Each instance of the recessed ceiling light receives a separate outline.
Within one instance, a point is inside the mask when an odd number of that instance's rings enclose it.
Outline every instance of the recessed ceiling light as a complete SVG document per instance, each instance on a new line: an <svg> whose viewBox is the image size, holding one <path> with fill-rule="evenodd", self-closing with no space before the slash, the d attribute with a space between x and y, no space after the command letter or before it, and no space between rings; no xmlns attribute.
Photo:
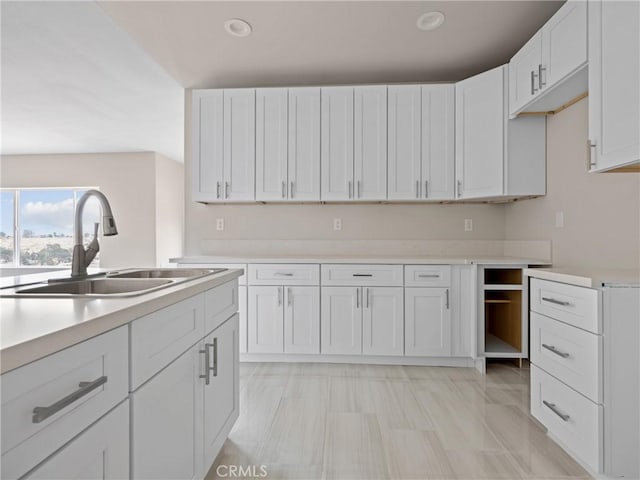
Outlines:
<svg viewBox="0 0 640 480"><path fill-rule="evenodd" d="M441 12L436 11L432 11L424 14L419 17L416 23L417 27L421 30L428 31L433 30L439 27L444 23L445 19L445 15Z"/></svg>
<svg viewBox="0 0 640 480"><path fill-rule="evenodd" d="M251 34L252 30L251 25L247 22L241 19L231 19L224 22L224 28L230 35L240 37L245 37Z"/></svg>

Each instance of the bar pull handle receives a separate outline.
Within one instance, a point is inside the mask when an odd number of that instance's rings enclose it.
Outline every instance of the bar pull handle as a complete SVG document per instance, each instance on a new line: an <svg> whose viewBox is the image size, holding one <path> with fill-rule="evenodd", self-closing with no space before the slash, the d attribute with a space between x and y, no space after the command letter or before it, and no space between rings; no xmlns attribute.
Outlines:
<svg viewBox="0 0 640 480"><path fill-rule="evenodd" d="M418 277L421 278L440 278L440 275L438 274L419 274Z"/></svg>
<svg viewBox="0 0 640 480"><path fill-rule="evenodd" d="M371 277L374 275L372 274L366 274L356 273L351 275L354 277Z"/></svg>
<svg viewBox="0 0 640 480"><path fill-rule="evenodd" d="M547 302L563 306L570 306L571 304L570 302L566 301L557 300L557 299L549 297L542 297L542 300Z"/></svg>
<svg viewBox="0 0 640 480"><path fill-rule="evenodd" d="M293 299L292 289L290 288L288 288L287 293L287 300L288 306L292 306L292 297Z"/></svg>
<svg viewBox="0 0 640 480"><path fill-rule="evenodd" d="M357 182L357 194L358 198L361 198L361 182L359 179Z"/></svg>
<svg viewBox="0 0 640 480"><path fill-rule="evenodd" d="M370 288L367 288L366 293L366 308L368 309L370 306Z"/></svg>
<svg viewBox="0 0 640 480"><path fill-rule="evenodd" d="M278 300L277 298L278 304L276 305L281 306L282 306L282 288L284 287L278 287Z"/></svg>
<svg viewBox="0 0 640 480"><path fill-rule="evenodd" d="M282 198L285 199L286 197L286 182L284 181L282 181Z"/></svg>
<svg viewBox="0 0 640 480"><path fill-rule="evenodd" d="M595 163L594 158L595 156L593 152L593 148L597 147L596 143L591 141L592 140L587 140L587 167L589 170L597 166L596 161Z"/></svg>
<svg viewBox="0 0 640 480"><path fill-rule="evenodd" d="M538 76L538 75L535 71L531 71L531 95L533 95L538 91L535 86L535 81Z"/></svg>
<svg viewBox="0 0 640 480"><path fill-rule="evenodd" d="M216 198L219 199L220 199L220 181L217 181L216 184Z"/></svg>
<svg viewBox="0 0 640 480"><path fill-rule="evenodd" d="M218 373L218 339L216 336L213 340L213 344L209 344L213 349L213 365L211 368L214 377L217 377Z"/></svg>
<svg viewBox="0 0 640 480"><path fill-rule="evenodd" d="M424 182L424 197L427 198L428 198L428 182L426 179Z"/></svg>
<svg viewBox="0 0 640 480"><path fill-rule="evenodd" d="M351 199L352 197L352 181L348 181L348 198Z"/></svg>
<svg viewBox="0 0 640 480"><path fill-rule="evenodd" d="M551 403L545 400L543 400L543 404L548 407L551 411L561 418L565 422L569 421L570 417L569 415L563 413L559 410L558 409L554 403Z"/></svg>
<svg viewBox="0 0 640 480"><path fill-rule="evenodd" d="M540 91L543 87L546 87L546 83L543 79L543 73L546 73L546 67L545 67L541 64L539 64L538 69L538 83Z"/></svg>
<svg viewBox="0 0 640 480"><path fill-rule="evenodd" d="M445 294L445 301L446 301L445 305L447 310L451 309L450 308L450 302L449 293L449 289L446 289Z"/></svg>
<svg viewBox="0 0 640 480"><path fill-rule="evenodd" d="M356 309L359 309L360 307L360 288L357 288L356 291Z"/></svg>
<svg viewBox="0 0 640 480"><path fill-rule="evenodd" d="M225 199L228 199L229 197L229 191L228 193L229 187L229 182L225 182L224 185L224 195Z"/></svg>
<svg viewBox="0 0 640 480"><path fill-rule="evenodd" d="M457 195L459 199L462 195L462 182L463 181L459 180L457 182Z"/></svg>
<svg viewBox="0 0 640 480"><path fill-rule="evenodd" d="M290 184L290 198L293 199L294 197L294 181L291 181Z"/></svg>
<svg viewBox="0 0 640 480"><path fill-rule="evenodd" d="M294 274L290 272L275 272L274 275L281 276L283 276L292 277Z"/></svg>
<svg viewBox="0 0 640 480"><path fill-rule="evenodd" d="M46 407L42 407L36 406L33 410L32 423L39 423L43 421L91 392L106 383L108 378L107 376L102 376L95 380L90 382L80 382L77 390L54 403Z"/></svg>
<svg viewBox="0 0 640 480"><path fill-rule="evenodd" d="M542 347L563 358L567 358L571 355L570 354L565 352L562 352L556 349L556 347L552 345L542 344Z"/></svg>
<svg viewBox="0 0 640 480"><path fill-rule="evenodd" d="M203 350L199 350L199 353L205 355L205 373L200 375L199 378L204 378L205 380L205 385L209 385L210 383L209 369L210 361L210 355L208 347L209 344L205 344L205 348Z"/></svg>
<svg viewBox="0 0 640 480"><path fill-rule="evenodd" d="M418 180L416 180L416 198L419 199L420 197L420 181Z"/></svg>

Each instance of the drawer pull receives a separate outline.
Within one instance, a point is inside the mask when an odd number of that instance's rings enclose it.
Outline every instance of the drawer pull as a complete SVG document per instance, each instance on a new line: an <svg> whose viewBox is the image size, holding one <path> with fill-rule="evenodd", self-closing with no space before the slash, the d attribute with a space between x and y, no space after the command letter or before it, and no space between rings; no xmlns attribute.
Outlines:
<svg viewBox="0 0 640 480"><path fill-rule="evenodd" d="M374 275L372 274L354 274L351 276L356 277L371 277Z"/></svg>
<svg viewBox="0 0 640 480"><path fill-rule="evenodd" d="M542 297L542 300L547 302L563 306L570 306L571 304L570 302L558 300L553 298L547 297Z"/></svg>
<svg viewBox="0 0 640 480"><path fill-rule="evenodd" d="M291 273L277 272L276 271L274 275L283 276L291 277L295 274Z"/></svg>
<svg viewBox="0 0 640 480"><path fill-rule="evenodd" d="M552 345L542 344L542 347L563 358L567 358L571 355L570 354L565 352L562 352L556 349L556 347Z"/></svg>
<svg viewBox="0 0 640 480"><path fill-rule="evenodd" d="M210 369L209 364L210 366L210 358L209 349L208 347L212 344L205 344L205 346L203 350L199 350L199 353L205 355L205 373L200 375L199 374L199 378L204 378L205 380L205 385L209 385L210 383L210 377L209 373Z"/></svg>
<svg viewBox="0 0 640 480"><path fill-rule="evenodd" d="M39 423L76 401L107 382L107 376L103 376L91 382L79 382L79 389L51 405L46 407L34 407L33 412L32 423Z"/></svg>
<svg viewBox="0 0 640 480"><path fill-rule="evenodd" d="M419 274L418 277L421 278L438 278L441 276L438 274Z"/></svg>
<svg viewBox="0 0 640 480"><path fill-rule="evenodd" d="M569 415L563 413L557 409L556 405L545 400L543 400L543 404L546 406L553 412L561 418L565 422L569 421L570 417Z"/></svg>

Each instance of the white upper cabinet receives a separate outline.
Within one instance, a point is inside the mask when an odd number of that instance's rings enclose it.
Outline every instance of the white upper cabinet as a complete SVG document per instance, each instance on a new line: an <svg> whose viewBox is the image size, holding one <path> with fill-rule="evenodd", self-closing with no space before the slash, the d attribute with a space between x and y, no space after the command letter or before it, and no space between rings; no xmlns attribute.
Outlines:
<svg viewBox="0 0 640 480"><path fill-rule="evenodd" d="M421 194L421 85L416 85L388 86L388 200L420 200Z"/></svg>
<svg viewBox="0 0 640 480"><path fill-rule="evenodd" d="M546 190L545 169L545 119L541 117L526 117L513 120L507 120L507 100L508 70L505 65L456 83L456 130L455 134L456 180L456 199L493 198L544 195Z"/></svg>
<svg viewBox="0 0 640 480"><path fill-rule="evenodd" d="M289 200L296 201L320 201L320 117L321 113L320 106L320 88L311 87L289 88L289 104L288 173L289 187L288 192Z"/></svg>
<svg viewBox="0 0 640 480"><path fill-rule="evenodd" d="M421 195L424 200L450 200L454 198L455 132L455 85L441 84L443 85L422 85L422 135L421 162L422 172Z"/></svg>
<svg viewBox="0 0 640 480"><path fill-rule="evenodd" d="M256 89L256 201L281 201L288 199L288 159L287 155L288 143L288 89L284 88L276 89Z"/></svg>
<svg viewBox="0 0 640 480"><path fill-rule="evenodd" d="M387 85L375 86L355 87L354 143L354 179L355 183L354 196L355 200L385 200L387 196Z"/></svg>
<svg viewBox="0 0 640 480"><path fill-rule="evenodd" d="M193 132L192 158L193 164L193 200L203 202L245 202L254 200L255 166L255 91L251 89L236 89L232 90L193 90L192 118Z"/></svg>
<svg viewBox="0 0 640 480"><path fill-rule="evenodd" d="M522 111L533 112L542 112L553 111L587 91L587 2L583 0L568 0L554 15L524 46L509 62L510 76L510 102L509 111L512 118Z"/></svg>
<svg viewBox="0 0 640 480"><path fill-rule="evenodd" d="M614 2L594 0L589 2L589 160L591 171L603 171L619 168L637 168L640 161L640 4L636 1L618 1Z"/></svg>
<svg viewBox="0 0 640 480"><path fill-rule="evenodd" d="M322 89L322 100L321 115L322 119L321 136L321 144L322 200L336 200L341 201L354 199L354 189L354 87L331 87Z"/></svg>

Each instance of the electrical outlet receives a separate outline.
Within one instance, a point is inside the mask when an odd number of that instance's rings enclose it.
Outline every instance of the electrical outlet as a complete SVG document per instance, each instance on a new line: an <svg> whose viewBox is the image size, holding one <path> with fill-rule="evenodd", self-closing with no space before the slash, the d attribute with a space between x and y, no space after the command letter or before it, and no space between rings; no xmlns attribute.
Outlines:
<svg viewBox="0 0 640 480"><path fill-rule="evenodd" d="M342 222L341 218L334 218L333 223L333 228L335 231L339 231L342 230Z"/></svg>
<svg viewBox="0 0 640 480"><path fill-rule="evenodd" d="M464 231L469 232L473 230L473 224L472 219L465 219L464 222Z"/></svg>
<svg viewBox="0 0 640 480"><path fill-rule="evenodd" d="M555 227L558 228L563 228L564 226L564 212L562 211L557 211L555 214Z"/></svg>
<svg viewBox="0 0 640 480"><path fill-rule="evenodd" d="M223 231L225 227L223 218L219 218L217 219L216 220L216 230L219 231Z"/></svg>

